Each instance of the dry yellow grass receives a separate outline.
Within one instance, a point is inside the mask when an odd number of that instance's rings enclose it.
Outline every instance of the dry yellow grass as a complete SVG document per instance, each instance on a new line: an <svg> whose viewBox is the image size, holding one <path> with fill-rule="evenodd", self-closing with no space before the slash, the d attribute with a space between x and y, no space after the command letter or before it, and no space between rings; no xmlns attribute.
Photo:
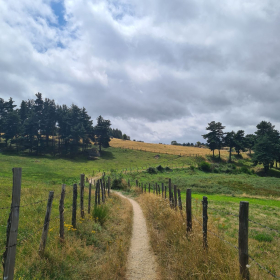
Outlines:
<svg viewBox="0 0 280 280"><path fill-rule="evenodd" d="M162 144L158 144L148 143L133 141L124 140L113 138L110 143L110 146L118 148L124 148L144 151L164 154L168 154L186 156L192 156L196 155L201 156L212 155L212 153L209 149L203 148L185 146L181 146ZM224 156L228 156L228 152L225 150L221 150L221 155ZM218 154L218 151L215 151L215 154Z"/></svg>

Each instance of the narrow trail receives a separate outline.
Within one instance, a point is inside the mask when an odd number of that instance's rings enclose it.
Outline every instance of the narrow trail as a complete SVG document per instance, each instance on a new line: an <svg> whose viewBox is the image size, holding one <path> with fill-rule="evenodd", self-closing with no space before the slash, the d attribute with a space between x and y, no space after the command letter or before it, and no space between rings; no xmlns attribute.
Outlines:
<svg viewBox="0 0 280 280"><path fill-rule="evenodd" d="M120 196L129 200L133 207L133 214L134 212L133 221L133 226L131 244L128 257L127 268L127 273L126 278L129 280L151 279L158 280L157 268L156 259L149 242L149 238L146 225L146 221L143 214L142 210L139 204L134 200L126 197L119 193L116 193Z"/></svg>

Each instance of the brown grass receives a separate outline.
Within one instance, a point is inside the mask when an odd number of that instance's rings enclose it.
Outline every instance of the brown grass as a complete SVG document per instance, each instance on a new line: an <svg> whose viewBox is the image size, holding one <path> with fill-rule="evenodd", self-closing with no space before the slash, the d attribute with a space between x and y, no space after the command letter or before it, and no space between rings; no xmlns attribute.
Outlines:
<svg viewBox="0 0 280 280"><path fill-rule="evenodd" d="M123 148L137 150L145 151L149 152L169 154L175 155L188 156L197 156L195 155L201 156L212 155L212 153L210 149L204 148L193 147L162 144L158 144L148 143L133 141L124 140L113 138L110 143L110 146L118 148ZM226 157L228 157L228 153L229 154L227 150L221 150L221 156ZM219 150L215 150L215 154L217 155Z"/></svg>
<svg viewBox="0 0 280 280"><path fill-rule="evenodd" d="M141 205L145 215L151 239L152 246L158 258L160 269L164 279L241 279L239 275L238 251L208 232L208 250L203 249L201 221L199 212L193 222L193 232L186 236L185 213L177 210L170 209L168 202L152 194L143 194L138 199ZM260 270L255 263L249 262L251 264L250 273L250 279L273 279L264 270ZM216 223L216 219L209 216L208 230L224 238L225 238L222 232L218 230L219 226ZM277 265L264 265L277 274ZM257 248L261 248L255 244L251 244ZM222 224L222 219L218 222Z"/></svg>
<svg viewBox="0 0 280 280"><path fill-rule="evenodd" d="M65 241L61 241L58 236L59 220L53 220L50 224L50 231L45 252L43 256L38 255L39 236L17 247L16 274L16 279L125 279L126 263L132 229L132 207L129 202L113 194L107 199L106 204L109 209L109 217L103 226L93 220L91 215L86 215L85 219L79 219L77 226L77 230L73 230L70 225L71 218L70 214L66 215L66 223L65 227L66 231Z"/></svg>

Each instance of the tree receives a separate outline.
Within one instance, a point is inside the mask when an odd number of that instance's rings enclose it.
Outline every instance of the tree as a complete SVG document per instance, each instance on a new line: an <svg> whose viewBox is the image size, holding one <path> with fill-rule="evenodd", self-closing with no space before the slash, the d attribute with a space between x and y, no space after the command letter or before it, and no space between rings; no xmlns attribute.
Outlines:
<svg viewBox="0 0 280 280"><path fill-rule="evenodd" d="M245 143L244 132L243 130L239 130L234 136L234 145L235 149L239 156L240 152L241 151L245 151Z"/></svg>
<svg viewBox="0 0 280 280"><path fill-rule="evenodd" d="M99 146L99 150L101 153L101 146L105 148L109 147L110 138L109 133L109 129L111 125L111 124L110 120L104 120L101 115L97 118L97 124L94 128L94 132L96 141Z"/></svg>
<svg viewBox="0 0 280 280"><path fill-rule="evenodd" d="M234 143L235 133L236 132L233 131L225 133L224 140L224 144L229 147L229 162L231 162L232 148L234 147Z"/></svg>
<svg viewBox="0 0 280 280"><path fill-rule="evenodd" d="M255 144L256 138L256 136L252 134L247 134L245 137L245 149L246 147L249 151L249 152L251 156L251 151L253 148Z"/></svg>
<svg viewBox="0 0 280 280"><path fill-rule="evenodd" d="M211 151L213 151L213 159L214 157L214 150L217 149L219 150L219 159L220 157L220 149L222 148L223 138L223 130L225 127L219 122L211 121L213 122L208 123L208 127L205 128L210 131L208 134L202 135L204 139L207 139L207 142Z"/></svg>
<svg viewBox="0 0 280 280"><path fill-rule="evenodd" d="M266 175L268 171L269 170L269 166L273 166L274 160L278 158L280 153L279 136L279 132L273 128L276 127L269 122L263 121L261 123L257 125L258 130L254 133L256 134L256 139L254 147L253 146L254 151L253 160L257 163L263 164Z"/></svg>

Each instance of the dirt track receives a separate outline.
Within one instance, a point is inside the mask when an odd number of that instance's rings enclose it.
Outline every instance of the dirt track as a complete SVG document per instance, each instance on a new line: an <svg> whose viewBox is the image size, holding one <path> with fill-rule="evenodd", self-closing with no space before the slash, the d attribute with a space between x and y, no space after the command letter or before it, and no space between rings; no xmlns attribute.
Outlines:
<svg viewBox="0 0 280 280"><path fill-rule="evenodd" d="M149 279L159 279L157 272L157 268L156 259L154 254L150 245L149 238L146 225L146 221L143 214L142 210L140 206L137 202L118 193L120 196L129 200L133 207L134 216L133 219L133 228L131 244L128 257L127 270L127 274L126 276L128 280Z"/></svg>

